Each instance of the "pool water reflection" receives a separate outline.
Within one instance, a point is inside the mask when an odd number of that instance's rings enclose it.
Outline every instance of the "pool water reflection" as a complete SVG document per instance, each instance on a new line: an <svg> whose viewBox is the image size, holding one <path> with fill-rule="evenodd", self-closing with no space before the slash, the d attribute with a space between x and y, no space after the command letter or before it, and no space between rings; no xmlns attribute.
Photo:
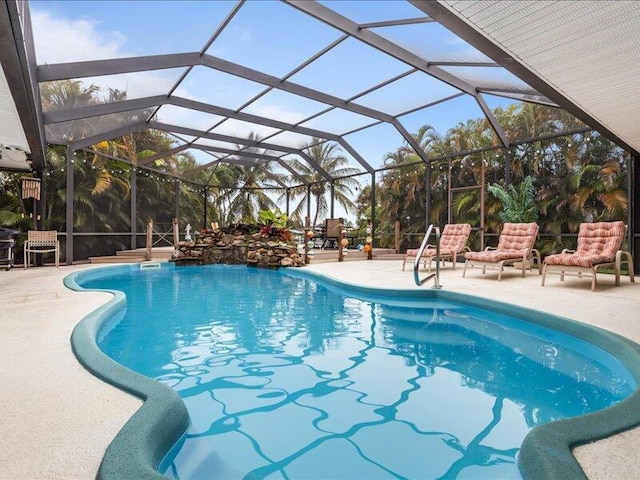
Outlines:
<svg viewBox="0 0 640 480"><path fill-rule="evenodd" d="M519 478L516 459L523 437L536 425L605 408L627 397L636 387L632 376L617 360L591 345L547 329L492 312L441 300L401 298L362 299L298 275L238 267L210 266L127 271L84 282L82 287L119 289L128 296L125 317L100 333L99 347L121 364L173 387L185 401L193 422L182 443L164 462L163 472L179 478L293 478L297 479L450 478Z"/></svg>

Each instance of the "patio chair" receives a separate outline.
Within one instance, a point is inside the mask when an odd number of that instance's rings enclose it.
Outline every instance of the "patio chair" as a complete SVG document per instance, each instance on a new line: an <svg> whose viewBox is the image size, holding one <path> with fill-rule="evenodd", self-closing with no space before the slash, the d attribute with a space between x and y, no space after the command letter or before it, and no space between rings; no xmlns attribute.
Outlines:
<svg viewBox="0 0 640 480"><path fill-rule="evenodd" d="M559 274L562 282L565 275L576 275L581 278L585 275L592 278L592 291L595 291L598 270L604 268L613 268L615 275L615 285L619 286L622 263L626 263L631 283L634 282L634 267L631 253L621 249L626 233L626 227L622 221L611 222L585 223L580 224L576 250L563 249L561 253L547 256L544 261L542 276L542 286L544 286L547 273Z"/></svg>
<svg viewBox="0 0 640 480"><path fill-rule="evenodd" d="M53 230L45 231L29 230L27 239L24 244L24 266L26 270L30 265L30 254L41 254L54 252L55 256L55 265L57 269L59 266L59 242L57 238L57 231Z"/></svg>
<svg viewBox="0 0 640 480"><path fill-rule="evenodd" d="M465 263L463 271L464 278L468 267L481 267L483 275L487 268L499 270L498 281L500 281L504 266L511 265L521 270L524 278L526 270L531 270L535 264L541 274L541 262L540 253L533 248L538 232L539 226L535 223L505 223L499 238L498 247L487 247L483 252L465 252Z"/></svg>
<svg viewBox="0 0 640 480"><path fill-rule="evenodd" d="M343 222L343 218L327 218L325 221L325 225L323 242L320 249L324 249L327 247L335 245L336 248L338 248L338 243L340 232Z"/></svg>
<svg viewBox="0 0 640 480"><path fill-rule="evenodd" d="M456 265L457 255L463 253L465 250L470 251L466 244L471 231L471 224L447 224L443 229L440 239L440 260L451 260L452 264L452 269L455 270ZM424 261L423 266L428 267L427 271L431 271L431 263L436 254L436 245L427 245L421 257ZM418 253L418 249L409 249L406 253L403 262L402 269L404 272L407 259L410 257L416 257Z"/></svg>

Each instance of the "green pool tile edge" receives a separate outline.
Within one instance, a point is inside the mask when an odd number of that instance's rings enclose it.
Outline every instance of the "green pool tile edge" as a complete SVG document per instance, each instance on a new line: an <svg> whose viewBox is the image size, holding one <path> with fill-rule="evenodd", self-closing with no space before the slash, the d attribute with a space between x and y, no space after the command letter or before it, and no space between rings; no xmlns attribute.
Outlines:
<svg viewBox="0 0 640 480"><path fill-rule="evenodd" d="M101 352L96 343L97 334L104 323L126 307L126 298L122 292L110 291L114 296L108 303L95 310L78 323L71 336L72 349L81 364L98 378L142 399L144 404L127 422L108 447L96 477L104 480L166 478L156 470L162 460L183 435L189 425L189 416L183 401L171 388L124 367ZM524 439L518 459L518 465L524 479L558 478L587 479L586 475L571 452L572 448L605 438L640 425L640 388L618 404L595 413L549 423L534 428ZM626 365L640 386L640 345L617 334L563 317L528 308L466 294L426 288L418 290L365 287L338 280L327 275L300 269L287 269L283 274L313 279L348 292L365 300L370 296L421 298L439 298L445 300L455 300L471 306L488 309L546 327L586 341L602 349ZM65 285L72 290L87 291L76 283L76 278L107 270L139 268L138 264L127 266L106 267L73 273L64 279Z"/></svg>
<svg viewBox="0 0 640 480"><path fill-rule="evenodd" d="M614 406L590 414L552 422L533 428L523 441L518 458L518 465L524 480L559 478L586 479L586 475L572 453L573 448L612 436L640 425L640 387L628 397ZM319 279L364 299L380 295L388 297L433 298L458 301L474 307L482 308L513 316L528 322L537 324L580 339L595 345L619 360L633 375L640 386L640 345L629 339L609 331L560 316L525 307L462 293L430 289L389 289L361 286L343 281L315 272L297 270L287 274Z"/></svg>
<svg viewBox="0 0 640 480"><path fill-rule="evenodd" d="M73 352L80 363L91 373L102 380L141 399L143 404L126 423L109 445L101 462L96 478L102 480L149 479L159 479L166 478L156 470L165 455L187 430L190 420L185 404L173 389L154 380L139 374L113 361L98 348L96 340L101 327L111 318L126 307L126 299L123 293L118 291L109 291L114 296L110 301L93 311L77 324L71 335L71 344ZM87 291L79 286L75 280L85 272L77 272L64 278L64 283L66 287L76 291Z"/></svg>

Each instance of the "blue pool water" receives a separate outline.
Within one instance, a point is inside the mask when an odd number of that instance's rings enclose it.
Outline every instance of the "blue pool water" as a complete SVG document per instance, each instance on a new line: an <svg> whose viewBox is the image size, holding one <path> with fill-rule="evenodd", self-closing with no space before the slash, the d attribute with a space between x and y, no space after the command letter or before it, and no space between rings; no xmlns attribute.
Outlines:
<svg viewBox="0 0 640 480"><path fill-rule="evenodd" d="M98 345L109 356L128 367L173 387L186 402L192 423L181 445L164 462L162 472L181 479L286 478L290 479L465 478L520 478L515 460L524 436L536 425L605 408L627 397L636 387L632 374L615 359L592 345L542 327L485 310L440 300L394 297L360 297L290 271L268 271L232 266L111 270L82 282L82 288L119 289L127 295L126 314L108 323L99 334Z"/></svg>

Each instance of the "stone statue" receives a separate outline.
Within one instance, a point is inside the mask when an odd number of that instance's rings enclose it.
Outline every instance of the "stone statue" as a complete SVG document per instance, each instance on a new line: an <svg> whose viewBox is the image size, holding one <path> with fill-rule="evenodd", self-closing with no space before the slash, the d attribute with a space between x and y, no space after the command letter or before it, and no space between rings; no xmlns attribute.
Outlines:
<svg viewBox="0 0 640 480"><path fill-rule="evenodd" d="M186 231L185 237L185 241L189 242L192 241L192 238L190 234L192 228L190 224L187 224L185 229Z"/></svg>

